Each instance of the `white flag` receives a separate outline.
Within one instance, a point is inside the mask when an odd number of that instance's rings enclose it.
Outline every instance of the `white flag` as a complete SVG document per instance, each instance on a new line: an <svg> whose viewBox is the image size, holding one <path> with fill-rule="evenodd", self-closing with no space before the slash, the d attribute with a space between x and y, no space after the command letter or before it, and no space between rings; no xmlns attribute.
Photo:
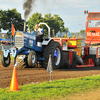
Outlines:
<svg viewBox="0 0 100 100"><path fill-rule="evenodd" d="M49 55L49 59L47 69L47 71L49 74L53 71L51 59L51 55Z"/></svg>
<svg viewBox="0 0 100 100"><path fill-rule="evenodd" d="M16 67L18 63L17 61L14 65L14 67Z"/></svg>
<svg viewBox="0 0 100 100"><path fill-rule="evenodd" d="M4 49L3 44L2 46L2 52Z"/></svg>

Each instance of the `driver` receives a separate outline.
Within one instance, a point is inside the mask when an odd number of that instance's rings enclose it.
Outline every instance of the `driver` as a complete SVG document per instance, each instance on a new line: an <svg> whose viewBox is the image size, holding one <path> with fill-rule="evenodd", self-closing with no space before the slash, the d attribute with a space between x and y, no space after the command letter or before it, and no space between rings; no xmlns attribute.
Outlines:
<svg viewBox="0 0 100 100"><path fill-rule="evenodd" d="M39 25L37 24L36 23L35 28L36 40L38 42L42 42L43 41L44 29L39 28Z"/></svg>

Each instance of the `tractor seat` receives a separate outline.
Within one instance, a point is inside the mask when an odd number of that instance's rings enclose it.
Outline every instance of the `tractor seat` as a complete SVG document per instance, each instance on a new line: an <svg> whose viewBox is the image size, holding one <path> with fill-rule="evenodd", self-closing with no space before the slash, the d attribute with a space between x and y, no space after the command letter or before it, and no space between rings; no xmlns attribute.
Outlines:
<svg viewBox="0 0 100 100"><path fill-rule="evenodd" d="M37 36L36 37L36 42L43 42L43 35L39 35Z"/></svg>

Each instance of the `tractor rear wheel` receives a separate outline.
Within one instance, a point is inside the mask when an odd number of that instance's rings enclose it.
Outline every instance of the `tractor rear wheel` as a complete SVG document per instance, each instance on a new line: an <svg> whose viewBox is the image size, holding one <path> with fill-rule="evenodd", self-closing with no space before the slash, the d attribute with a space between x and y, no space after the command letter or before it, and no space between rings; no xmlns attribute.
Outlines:
<svg viewBox="0 0 100 100"><path fill-rule="evenodd" d="M3 52L1 55L1 62L4 67L8 67L9 66L11 61L10 55L9 53L7 57L4 57Z"/></svg>
<svg viewBox="0 0 100 100"><path fill-rule="evenodd" d="M14 61L14 65L17 61L18 62L17 67L20 68L26 68L28 66L26 60L24 62L22 61L24 60L19 58L24 56L22 55L17 55L17 57L15 57ZM26 58L25 57L25 59L26 59Z"/></svg>
<svg viewBox="0 0 100 100"><path fill-rule="evenodd" d="M36 65L37 59L36 53L34 51L30 51L30 52L27 59L28 64L30 67L34 67Z"/></svg>
<svg viewBox="0 0 100 100"><path fill-rule="evenodd" d="M53 67L55 69L62 67L61 66L62 52L61 47L59 43L60 42L52 41L48 44L48 45L43 47L43 55L44 59L43 62L43 66L46 70L48 63L49 59L49 55L51 55L52 68Z"/></svg>

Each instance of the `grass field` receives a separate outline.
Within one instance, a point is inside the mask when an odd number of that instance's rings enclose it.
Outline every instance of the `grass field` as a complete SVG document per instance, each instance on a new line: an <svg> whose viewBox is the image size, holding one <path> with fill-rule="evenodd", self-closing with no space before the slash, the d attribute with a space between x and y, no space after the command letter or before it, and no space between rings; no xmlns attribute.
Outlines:
<svg viewBox="0 0 100 100"><path fill-rule="evenodd" d="M27 85L19 86L19 90L21 91L6 91L10 89L9 88L1 89L0 90L0 100L51 100L49 99L54 100L56 99L57 100L57 98L62 98L67 97L67 96L72 94L81 92L92 91L96 89L100 89L100 75L95 75L97 76L88 76L80 78L69 79L63 80L64 79L60 80L59 80L48 82L36 84L31 84Z"/></svg>

